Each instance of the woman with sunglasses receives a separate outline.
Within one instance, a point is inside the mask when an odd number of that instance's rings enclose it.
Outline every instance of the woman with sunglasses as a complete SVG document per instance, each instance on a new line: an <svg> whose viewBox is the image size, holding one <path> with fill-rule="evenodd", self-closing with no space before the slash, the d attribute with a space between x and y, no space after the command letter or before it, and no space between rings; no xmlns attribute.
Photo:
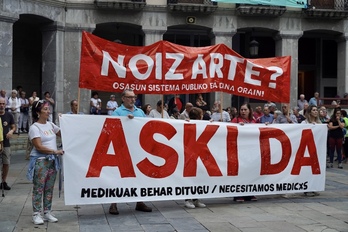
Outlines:
<svg viewBox="0 0 348 232"><path fill-rule="evenodd" d="M30 161L27 176L28 179L33 181L32 203L33 209L33 213L32 220L35 225L43 224L44 221L55 222L59 220L51 214L51 210L53 195L53 190L57 172L59 168L59 160L57 155L63 155L65 151L57 149L56 136L60 136L60 128L53 123L48 121L50 114L49 104L46 101L40 100L33 103L32 114L33 119L35 122L30 126L29 133L29 138L33 144L33 148L30 154ZM43 217L40 215L43 207Z"/></svg>

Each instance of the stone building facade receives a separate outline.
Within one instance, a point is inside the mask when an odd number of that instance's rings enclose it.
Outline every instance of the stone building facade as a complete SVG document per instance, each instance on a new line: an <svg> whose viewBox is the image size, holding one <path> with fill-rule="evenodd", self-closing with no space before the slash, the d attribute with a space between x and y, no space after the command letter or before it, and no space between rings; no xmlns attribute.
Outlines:
<svg viewBox="0 0 348 232"><path fill-rule="evenodd" d="M151 44L160 40L166 40L188 46L206 46L220 43L224 43L245 57L251 57L249 50L251 40L258 40L259 52L255 58L279 56L291 56L292 61L291 72L291 104L295 106L299 93L305 93L308 100L316 90L323 96L332 97L337 94L342 96L348 89L347 77L348 73L348 46L347 42L348 30L348 4L346 0L307 1L311 5L306 9L300 9L272 6L217 3L209 0L6 0L0 0L0 89L10 90L21 84L29 97L31 91L37 91L41 97L48 90L56 101L55 112L69 112L69 102L73 99L79 99L81 104L80 110L88 113L91 90L78 89L79 65L81 38L81 32L84 30L111 41L120 41L124 44L142 46ZM223 93L224 108L231 105L237 106L241 101L249 100ZM143 103L150 103L154 106L160 95L142 95L141 99ZM210 104L221 97L220 93L209 93L204 95ZM104 107L110 93L100 93ZM195 96L185 95L183 101L194 101Z"/></svg>

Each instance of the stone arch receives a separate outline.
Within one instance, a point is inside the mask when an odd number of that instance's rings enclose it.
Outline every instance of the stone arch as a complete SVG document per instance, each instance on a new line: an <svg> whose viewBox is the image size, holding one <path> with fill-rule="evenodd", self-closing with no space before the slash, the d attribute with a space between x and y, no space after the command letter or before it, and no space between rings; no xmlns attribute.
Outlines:
<svg viewBox="0 0 348 232"><path fill-rule="evenodd" d="M109 22L97 24L93 34L104 39L120 43L127 45L138 46L144 46L144 33L141 26L135 24L119 22ZM119 105L121 104L121 94L119 93L105 92L101 91L97 91L100 99L102 100L102 113L107 115L106 105L110 98L110 94L114 94ZM143 102L143 95L137 95L141 103Z"/></svg>
<svg viewBox="0 0 348 232"><path fill-rule="evenodd" d="M304 31L303 35L299 40L299 78L298 82L299 82L298 94L304 93L307 98L312 97L314 92L318 91L322 97L335 97L339 92L338 88L339 84L338 85L339 67L338 69L339 62L338 58L339 54L339 50L338 46L343 34L341 32L324 28L320 29L316 28ZM345 64L341 63L344 67Z"/></svg>

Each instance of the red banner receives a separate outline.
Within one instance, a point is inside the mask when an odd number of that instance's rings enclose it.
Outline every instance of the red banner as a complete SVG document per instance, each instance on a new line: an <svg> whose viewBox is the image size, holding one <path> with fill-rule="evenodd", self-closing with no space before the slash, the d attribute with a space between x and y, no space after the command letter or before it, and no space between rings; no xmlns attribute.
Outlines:
<svg viewBox="0 0 348 232"><path fill-rule="evenodd" d="M179 94L216 92L220 91L236 95L258 99L279 102L290 102L290 65L291 61L289 56L258 59L250 59L244 58L223 44L204 47L188 47L175 44L165 41L160 41L151 45L141 47L124 45L105 40L83 31L81 57L79 87L101 91L120 92L131 87L136 93L159 94Z"/></svg>

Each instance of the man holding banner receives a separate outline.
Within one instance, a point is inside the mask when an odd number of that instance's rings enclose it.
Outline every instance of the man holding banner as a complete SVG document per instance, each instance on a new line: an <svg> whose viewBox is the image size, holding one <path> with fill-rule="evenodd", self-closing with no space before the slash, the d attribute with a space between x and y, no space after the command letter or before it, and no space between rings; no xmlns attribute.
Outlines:
<svg viewBox="0 0 348 232"><path fill-rule="evenodd" d="M130 119L132 119L135 117L146 117L145 113L139 108L135 107L135 102L137 97L132 89L125 89L122 93L121 95L123 104L118 108L114 111L112 115L117 116L126 116ZM137 202L135 210L139 211L148 212L152 212L152 208L147 206L145 203L141 202ZM116 203L112 203L110 206L109 211L110 214L117 215L119 214Z"/></svg>

